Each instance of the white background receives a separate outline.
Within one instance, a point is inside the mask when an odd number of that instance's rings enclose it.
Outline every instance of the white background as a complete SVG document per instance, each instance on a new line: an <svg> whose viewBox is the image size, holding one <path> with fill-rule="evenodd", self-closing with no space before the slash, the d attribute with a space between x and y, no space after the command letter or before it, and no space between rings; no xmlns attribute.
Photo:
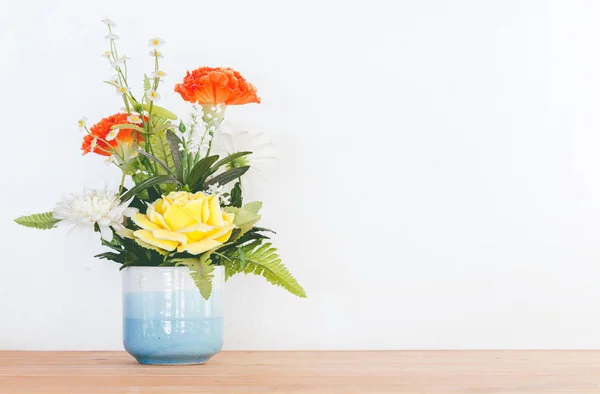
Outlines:
<svg viewBox="0 0 600 394"><path fill-rule="evenodd" d="M121 349L120 275L116 264L91 257L102 250L97 240L67 236L63 230L42 232L17 226L11 220L18 215L50 210L63 193L82 191L83 186L118 185L118 171L105 165L100 157L81 156L77 119L86 115L91 123L119 110L121 104L113 89L100 82L113 74L101 54L106 48L104 16L117 21L121 51L131 57L130 74L140 90L142 73L152 69L146 40L157 35L166 40L163 68L168 73L161 103L185 116L190 107L167 87L179 82L186 70L203 65L234 67L258 87L263 104L229 108L228 115L269 134L279 147L279 166L267 184L258 185L250 194L265 201L263 225L279 230L275 240L286 263L310 296L301 300L254 277L237 277L227 284L226 349L600 348L600 3L589 1L277 1L0 1L0 79L2 192L0 196L0 349Z"/></svg>

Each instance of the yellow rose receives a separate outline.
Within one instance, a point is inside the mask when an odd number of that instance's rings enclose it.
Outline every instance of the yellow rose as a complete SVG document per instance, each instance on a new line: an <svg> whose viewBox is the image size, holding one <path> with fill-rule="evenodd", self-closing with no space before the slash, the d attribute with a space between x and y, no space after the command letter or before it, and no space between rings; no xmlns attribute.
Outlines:
<svg viewBox="0 0 600 394"><path fill-rule="evenodd" d="M228 240L232 232L234 215L221 211L218 195L208 196L201 192L193 193L182 192L173 192L156 201L147 208L146 214L137 214L132 217L133 222L142 229L133 232L137 243L142 246L162 252L169 251L187 252L196 255L223 244Z"/></svg>

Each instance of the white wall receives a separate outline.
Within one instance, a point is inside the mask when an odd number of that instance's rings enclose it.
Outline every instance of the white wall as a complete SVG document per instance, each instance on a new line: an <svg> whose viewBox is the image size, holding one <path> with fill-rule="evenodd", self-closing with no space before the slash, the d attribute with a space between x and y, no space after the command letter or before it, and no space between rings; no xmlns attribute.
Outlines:
<svg viewBox="0 0 600 394"><path fill-rule="evenodd" d="M178 82L186 70L202 65L231 65L258 86L264 104L229 109L230 115L272 135L279 146L279 169L257 195L265 202L264 224L279 230L276 241L288 266L307 290L308 300L298 299L253 277L237 277L228 284L226 349L574 348L600 348L600 54L600 1L316 1L81 1L1 0L0 5L0 90L2 153L0 308L0 349L121 349L120 278L116 264L91 257L102 250L97 240L68 237L61 231L37 232L12 223L17 215L49 210L64 192L80 191L83 186L116 185L118 173L96 157L81 157L76 120L85 115L93 122L119 109L119 98L101 81L112 74L101 53L105 48L103 18L109 16L117 22L121 48L131 57L130 75L140 75L151 68L146 39L158 35L166 40L164 67L169 85ZM188 107L175 94L163 89L163 104L185 115Z"/></svg>

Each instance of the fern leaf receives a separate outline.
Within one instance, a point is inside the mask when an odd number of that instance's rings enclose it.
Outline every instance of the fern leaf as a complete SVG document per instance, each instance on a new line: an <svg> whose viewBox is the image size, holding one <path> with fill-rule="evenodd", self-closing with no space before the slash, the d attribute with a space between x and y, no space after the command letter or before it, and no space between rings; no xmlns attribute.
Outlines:
<svg viewBox="0 0 600 394"><path fill-rule="evenodd" d="M228 264L227 275L230 276L237 270L246 274L253 274L263 276L269 283L282 287L291 293L302 298L306 298L306 294L303 288L296 280L282 263L276 248L272 247L272 243L266 243L261 245L259 240L243 247L237 252L233 264ZM242 252L245 268L242 264L242 259L239 253Z"/></svg>
<svg viewBox="0 0 600 394"><path fill-rule="evenodd" d="M190 275L198 288L202 296L206 300L208 300L212 291L212 280L214 277L214 266L210 264L210 259L205 259L186 258L180 259L173 260L175 263L185 265L190 271Z"/></svg>
<svg viewBox="0 0 600 394"><path fill-rule="evenodd" d="M26 216L22 216L14 220L17 223L23 226L33 228L40 229L44 230L54 228L55 224L59 222L59 220L55 219L52 212L42 213L34 214Z"/></svg>
<svg viewBox="0 0 600 394"><path fill-rule="evenodd" d="M144 81L143 83L144 91L147 91L151 89L151 83L149 78L145 73L144 76Z"/></svg>

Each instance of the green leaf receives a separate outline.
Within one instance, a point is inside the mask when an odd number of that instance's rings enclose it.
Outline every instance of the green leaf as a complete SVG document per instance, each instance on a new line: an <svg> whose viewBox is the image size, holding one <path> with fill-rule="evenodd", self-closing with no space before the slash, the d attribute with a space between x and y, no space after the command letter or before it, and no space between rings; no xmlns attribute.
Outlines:
<svg viewBox="0 0 600 394"><path fill-rule="evenodd" d="M149 78L145 73L144 75L144 79L143 83L144 91L147 91L151 89L151 83Z"/></svg>
<svg viewBox="0 0 600 394"><path fill-rule="evenodd" d="M272 247L272 243L267 243L260 245L258 240L248 245L238 249L236 253L232 256L232 262L227 265L229 276L240 271L246 274L253 274L262 276L269 282L275 285L280 286L299 297L306 298L306 294L303 288L296 280L282 263L276 248ZM240 252L244 253L245 267L242 268Z"/></svg>
<svg viewBox="0 0 600 394"><path fill-rule="evenodd" d="M244 166L240 167L234 168L216 176L204 183L204 189L214 184L218 184L221 186L225 185L230 182L241 177L245 173L247 172L250 167L248 166Z"/></svg>
<svg viewBox="0 0 600 394"><path fill-rule="evenodd" d="M166 109L161 107L154 104L152 107L152 115L155 115L163 117L172 120L176 120L178 119L177 115ZM148 104L143 104L143 108L147 113L150 109L150 105Z"/></svg>
<svg viewBox="0 0 600 394"><path fill-rule="evenodd" d="M179 148L182 142L173 131L167 129L166 134L166 140L168 144L174 164L176 170L177 178L179 181L183 183L183 174L182 157L182 153Z"/></svg>
<svg viewBox="0 0 600 394"><path fill-rule="evenodd" d="M174 125L169 122L161 124L159 124L153 127L151 131L153 132L151 133L161 133L168 129L172 128L173 126Z"/></svg>
<svg viewBox="0 0 600 394"><path fill-rule="evenodd" d="M230 195L231 199L230 198L231 203L230 205L234 207L238 207L238 208L242 206L243 197L242 196L242 191L241 186L239 181L235 183L235 184L231 191Z"/></svg>
<svg viewBox="0 0 600 394"><path fill-rule="evenodd" d="M246 259L245 254L243 250L243 248L239 248L238 251L239 264L240 270L244 270L246 266Z"/></svg>
<svg viewBox="0 0 600 394"><path fill-rule="evenodd" d="M61 220L54 219L53 212L44 212L46 213L41 213L24 216L19 217L13 221L19 224L26 227L40 229L44 230L54 228L56 223L57 223Z"/></svg>
<svg viewBox="0 0 600 394"><path fill-rule="evenodd" d="M184 123L181 120L178 127L178 130L182 133L184 133L186 131L186 127Z"/></svg>
<svg viewBox="0 0 600 394"><path fill-rule="evenodd" d="M160 175L155 177L146 179L135 186L122 195L120 199L124 202L127 201L141 192L151 187L162 184L169 183L169 184L178 183L176 179L171 176L167 175Z"/></svg>
<svg viewBox="0 0 600 394"><path fill-rule="evenodd" d="M235 214L234 219L234 223L240 230L239 237L251 229L261 217L258 213L262 207L262 202L256 201L245 204L242 208L226 207L223 209L227 212ZM236 239L231 239L229 240L233 241Z"/></svg>
<svg viewBox="0 0 600 394"><path fill-rule="evenodd" d="M123 264L125 263L123 254L116 253L114 252L106 252L93 256L100 259L105 259L113 261L118 263Z"/></svg>
<svg viewBox="0 0 600 394"><path fill-rule="evenodd" d="M175 259L171 260L178 265L185 265L190 271L190 275L195 283L204 299L208 300L212 291L212 280L214 277L214 266L210 264L210 258L204 258L203 260L204 254L200 259L192 258Z"/></svg>
<svg viewBox="0 0 600 394"><path fill-rule="evenodd" d="M119 124L111 126L111 129L130 129L138 131L143 133L147 133L147 130L144 129L138 126L131 124Z"/></svg>
<svg viewBox="0 0 600 394"><path fill-rule="evenodd" d="M215 172L222 166L229 163L234 160L240 157L242 157L250 154L253 152L247 151L241 151L243 152L238 152L231 154L219 161L215 163L213 167L211 169L211 174Z"/></svg>
<svg viewBox="0 0 600 394"><path fill-rule="evenodd" d="M212 155L204 158L197 162L190 172L186 180L186 184L190 186L193 192L197 188L202 188L204 181L209 174L207 172L215 161L217 161L219 157L218 155Z"/></svg>
<svg viewBox="0 0 600 394"><path fill-rule="evenodd" d="M152 160L158 164L170 175L174 178L177 179L177 177L175 173L173 173L169 167L159 159L143 150L139 149L141 150L138 150L139 154L140 154Z"/></svg>
<svg viewBox="0 0 600 394"><path fill-rule="evenodd" d="M166 171L162 166L157 169L157 175L163 175L174 174L176 171L175 164L171 154L166 137L166 132L162 131L151 135L149 139L153 155L167 165L170 171ZM161 191L167 194L171 191L176 190L170 185L165 185L161 187ZM167 123L171 126L173 124Z"/></svg>
<svg viewBox="0 0 600 394"><path fill-rule="evenodd" d="M139 184L149 177L149 175L141 172L133 174L132 173L131 177L135 184ZM140 199L145 201L149 201L150 199L149 200L148 190L144 190L146 191L139 192L136 196ZM128 189L124 187L124 192L128 191ZM144 211L143 209L142 212Z"/></svg>

